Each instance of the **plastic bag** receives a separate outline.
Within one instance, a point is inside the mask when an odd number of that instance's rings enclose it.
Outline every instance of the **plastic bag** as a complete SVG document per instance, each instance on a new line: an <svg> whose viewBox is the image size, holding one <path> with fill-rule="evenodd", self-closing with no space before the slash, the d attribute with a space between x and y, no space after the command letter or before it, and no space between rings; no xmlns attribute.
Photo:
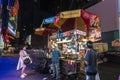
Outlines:
<svg viewBox="0 0 120 80"><path fill-rule="evenodd" d="M120 76L119 74L118 80L120 80Z"/></svg>
<svg viewBox="0 0 120 80"><path fill-rule="evenodd" d="M95 77L95 80L100 80L100 77L98 72Z"/></svg>

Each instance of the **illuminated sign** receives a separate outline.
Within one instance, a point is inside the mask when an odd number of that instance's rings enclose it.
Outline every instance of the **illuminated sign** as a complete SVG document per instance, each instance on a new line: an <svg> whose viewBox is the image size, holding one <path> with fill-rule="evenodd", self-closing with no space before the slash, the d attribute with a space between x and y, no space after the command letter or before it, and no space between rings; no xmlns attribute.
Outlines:
<svg viewBox="0 0 120 80"><path fill-rule="evenodd" d="M43 20L44 25L45 24L53 23L54 21L54 17L50 17Z"/></svg>
<svg viewBox="0 0 120 80"><path fill-rule="evenodd" d="M10 34L15 37L16 35L16 29L12 26L10 22L8 22L8 30L9 34Z"/></svg>

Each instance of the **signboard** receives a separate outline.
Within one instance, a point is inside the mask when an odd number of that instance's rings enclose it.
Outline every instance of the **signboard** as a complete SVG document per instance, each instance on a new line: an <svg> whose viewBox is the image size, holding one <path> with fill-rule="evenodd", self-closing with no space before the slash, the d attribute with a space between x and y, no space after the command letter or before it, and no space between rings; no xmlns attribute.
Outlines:
<svg viewBox="0 0 120 80"><path fill-rule="evenodd" d="M55 22L54 21L54 17L51 17L47 18L43 20L43 24L47 24Z"/></svg>
<svg viewBox="0 0 120 80"><path fill-rule="evenodd" d="M87 34L86 32L80 30L76 30L75 29L74 34L78 34L84 36L88 35Z"/></svg>
<svg viewBox="0 0 120 80"><path fill-rule="evenodd" d="M60 14L60 18L71 18L80 17L81 13L81 11L79 10L71 10L73 11L69 11L61 12Z"/></svg>
<svg viewBox="0 0 120 80"><path fill-rule="evenodd" d="M16 35L16 29L12 26L10 22L8 22L8 33L15 37Z"/></svg>
<svg viewBox="0 0 120 80"><path fill-rule="evenodd" d="M78 34L84 36L88 35L87 34L86 32L78 30L70 30L72 31L67 31L63 33L57 34L56 33L56 38L59 38L72 35L75 34L73 35Z"/></svg>
<svg viewBox="0 0 120 80"><path fill-rule="evenodd" d="M89 32L89 40L96 41L102 40L101 39L101 30L100 26L95 27L97 28L91 28Z"/></svg>

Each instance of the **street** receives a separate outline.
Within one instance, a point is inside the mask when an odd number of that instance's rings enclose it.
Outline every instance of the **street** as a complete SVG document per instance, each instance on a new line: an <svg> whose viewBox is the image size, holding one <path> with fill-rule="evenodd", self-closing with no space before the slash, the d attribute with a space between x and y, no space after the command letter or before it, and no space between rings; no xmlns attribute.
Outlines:
<svg viewBox="0 0 120 80"><path fill-rule="evenodd" d="M34 74L31 70L31 72L29 71L29 74L26 78L22 79L20 77L20 71L17 71L16 69L18 58L14 57L4 57L0 58L0 80L53 80L50 75L51 74L41 74L37 72L34 72ZM28 71L29 69L26 70Z"/></svg>
<svg viewBox="0 0 120 80"><path fill-rule="evenodd" d="M113 63L107 62L109 63L103 63L99 65L99 71L101 80L118 80L118 77L120 73L120 64Z"/></svg>
<svg viewBox="0 0 120 80"><path fill-rule="evenodd" d="M16 71L16 69L18 58L14 57L1 57L0 60L0 80L53 80L50 75L51 74L42 74L37 72L33 72L29 73L29 74L26 78L22 79L20 77L20 71ZM99 64L99 71L101 80L118 80L118 77L120 73L120 64L110 63L101 63L103 64Z"/></svg>

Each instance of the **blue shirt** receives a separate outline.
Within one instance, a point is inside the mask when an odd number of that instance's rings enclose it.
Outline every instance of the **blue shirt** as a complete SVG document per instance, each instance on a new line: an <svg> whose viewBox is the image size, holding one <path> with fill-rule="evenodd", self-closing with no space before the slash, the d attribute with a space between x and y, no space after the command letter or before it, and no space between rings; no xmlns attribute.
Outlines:
<svg viewBox="0 0 120 80"><path fill-rule="evenodd" d="M86 53L85 58L84 56L84 60L88 62L88 64L85 68L87 73L87 70L89 72L93 72L93 73L97 71L97 52L94 50L88 50Z"/></svg>
<svg viewBox="0 0 120 80"><path fill-rule="evenodd" d="M52 63L54 64L59 63L60 51L58 50L53 50L52 53Z"/></svg>

